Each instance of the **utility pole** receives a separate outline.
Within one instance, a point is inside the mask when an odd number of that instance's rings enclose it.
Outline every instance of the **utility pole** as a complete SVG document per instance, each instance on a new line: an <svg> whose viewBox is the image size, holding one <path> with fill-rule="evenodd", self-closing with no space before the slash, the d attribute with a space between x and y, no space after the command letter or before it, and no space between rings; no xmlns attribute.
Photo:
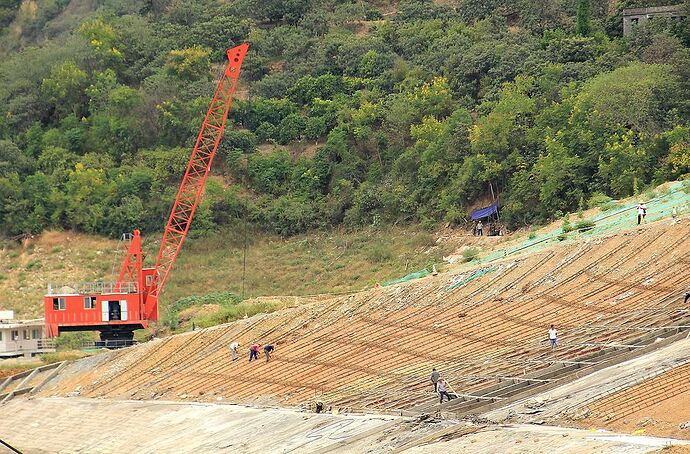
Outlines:
<svg viewBox="0 0 690 454"><path fill-rule="evenodd" d="M246 263L248 243L247 239L247 221L245 215L244 224L244 244L243 265L242 282L241 299L244 300L245 294L245 287L246 267Z"/></svg>

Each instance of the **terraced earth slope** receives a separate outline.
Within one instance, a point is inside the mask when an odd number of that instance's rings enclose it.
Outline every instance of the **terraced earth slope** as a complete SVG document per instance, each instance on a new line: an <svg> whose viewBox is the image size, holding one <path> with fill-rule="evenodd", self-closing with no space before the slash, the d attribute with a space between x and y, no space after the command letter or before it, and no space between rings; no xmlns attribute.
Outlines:
<svg viewBox="0 0 690 454"><path fill-rule="evenodd" d="M319 401L332 408L383 411L413 410L434 401L428 377L433 366L440 370L457 393L470 393L493 384L500 378L517 379L558 364L589 364L593 353L612 348L634 349L640 336L677 324L688 315L682 299L688 277L690 222L686 219L674 222L661 221L619 234L563 245L522 257L499 261L457 274L447 274L323 301L208 329L157 340L132 348L74 362L38 393L43 396L74 395L117 398L215 401L310 406ZM272 361L247 362L245 352L250 342L271 343L277 346ZM546 331L552 322L560 329L560 347L552 352L546 342ZM237 339L245 350L239 361L230 361L227 345Z"/></svg>
<svg viewBox="0 0 690 454"><path fill-rule="evenodd" d="M578 421L578 425L586 427L597 426L627 432L639 431L649 434L689 439L690 435L690 414L687 409L690 404L690 362L627 388L621 389L607 396L583 406L580 413L585 418Z"/></svg>

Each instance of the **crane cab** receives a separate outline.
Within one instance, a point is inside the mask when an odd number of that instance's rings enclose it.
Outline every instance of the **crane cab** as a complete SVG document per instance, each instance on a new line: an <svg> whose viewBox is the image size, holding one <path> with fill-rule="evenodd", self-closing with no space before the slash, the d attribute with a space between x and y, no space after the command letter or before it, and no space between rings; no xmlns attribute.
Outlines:
<svg viewBox="0 0 690 454"><path fill-rule="evenodd" d="M131 344L134 330L147 328L150 321L158 320L158 308L157 297L151 294L155 286L155 268L141 268L142 258L140 234L136 230L131 237L131 242L118 281L102 281L73 284L49 284L44 300L46 331L48 337L55 337L64 332L83 331L99 331L101 340L103 346L121 346Z"/></svg>
<svg viewBox="0 0 690 454"><path fill-rule="evenodd" d="M133 340L133 330L146 328L149 322L143 315L141 309L141 294L134 291L130 292L116 292L110 289L114 283L96 282L95 283L76 285L72 284L56 286L50 285L44 299L46 329L49 337L59 336L63 332L93 330L100 331L101 341ZM105 287L105 291L95 291L99 287Z"/></svg>

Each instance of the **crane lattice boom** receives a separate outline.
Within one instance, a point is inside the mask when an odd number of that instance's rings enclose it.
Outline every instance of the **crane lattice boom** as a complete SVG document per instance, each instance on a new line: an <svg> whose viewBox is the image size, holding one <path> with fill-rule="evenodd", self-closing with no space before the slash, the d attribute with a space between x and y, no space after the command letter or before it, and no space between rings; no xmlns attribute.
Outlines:
<svg viewBox="0 0 690 454"><path fill-rule="evenodd" d="M164 284L185 239L196 209L216 151L224 129L233 95L236 87L241 65L249 46L246 43L228 50L227 54L229 62L219 84L200 131L191 157L165 230L156 263L156 274L150 295L156 297L161 293Z"/></svg>

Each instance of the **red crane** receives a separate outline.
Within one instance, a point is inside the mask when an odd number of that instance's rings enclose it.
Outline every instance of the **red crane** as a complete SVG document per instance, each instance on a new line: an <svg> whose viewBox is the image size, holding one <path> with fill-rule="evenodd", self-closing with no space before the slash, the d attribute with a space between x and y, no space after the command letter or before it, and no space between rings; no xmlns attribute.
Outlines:
<svg viewBox="0 0 690 454"><path fill-rule="evenodd" d="M163 235L155 267L143 269L143 257L140 233L137 229L124 238L130 242L117 279L113 282L97 282L81 284L49 285L44 300L46 331L49 337L58 336L61 332L74 331L100 331L102 341L112 344L122 341L127 342L132 340L134 330L148 327L149 322L158 320L158 299L189 229L211 167L214 156L223 133L242 64L250 45L246 43L227 50L228 62L201 127L184 176Z"/></svg>

